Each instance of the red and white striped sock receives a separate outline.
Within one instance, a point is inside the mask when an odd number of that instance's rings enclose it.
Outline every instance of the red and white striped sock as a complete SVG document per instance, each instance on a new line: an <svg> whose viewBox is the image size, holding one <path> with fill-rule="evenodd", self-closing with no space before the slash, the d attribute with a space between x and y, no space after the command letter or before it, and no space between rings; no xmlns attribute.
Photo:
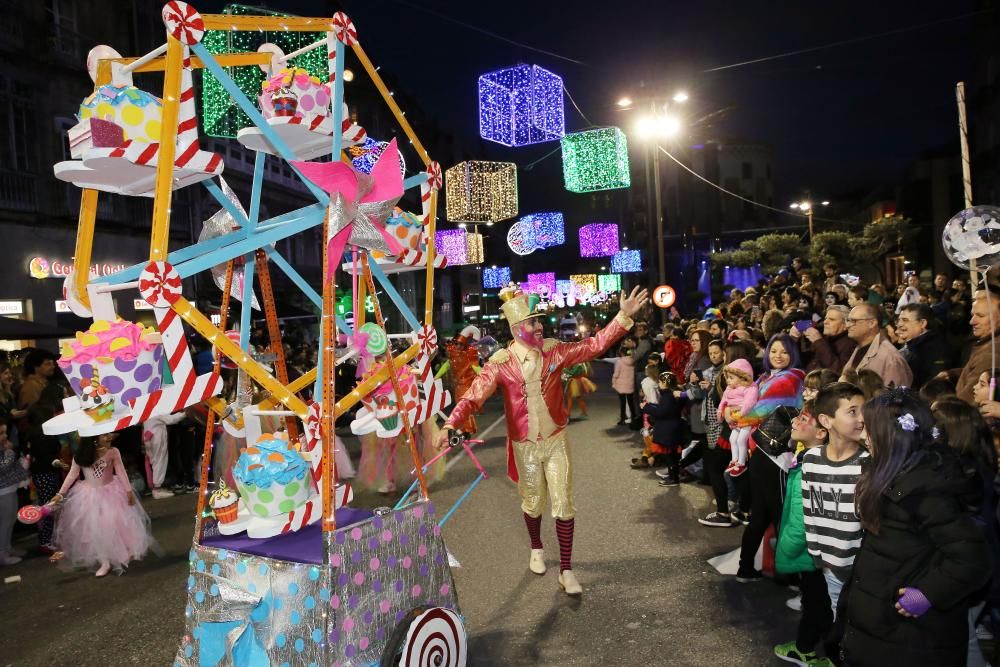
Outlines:
<svg viewBox="0 0 1000 667"><path fill-rule="evenodd" d="M556 519L556 531L559 544L560 558L560 572L567 570L572 569L571 565L575 519Z"/></svg>
<svg viewBox="0 0 1000 667"><path fill-rule="evenodd" d="M525 513L523 513L524 518L527 528L532 549L542 549L543 546L540 535L541 516L536 517L532 517Z"/></svg>

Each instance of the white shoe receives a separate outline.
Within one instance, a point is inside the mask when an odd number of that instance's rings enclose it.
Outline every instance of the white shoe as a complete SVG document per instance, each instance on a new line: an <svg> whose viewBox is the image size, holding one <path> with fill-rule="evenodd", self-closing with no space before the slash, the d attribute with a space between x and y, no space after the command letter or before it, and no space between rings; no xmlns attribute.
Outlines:
<svg viewBox="0 0 1000 667"><path fill-rule="evenodd" d="M541 549L531 549L529 561L529 570L538 575L544 575L547 568L544 559L544 551Z"/></svg>
<svg viewBox="0 0 1000 667"><path fill-rule="evenodd" d="M154 488L152 491L152 497L155 499L163 499L173 497L175 496L174 492L167 489L159 488Z"/></svg>
<svg viewBox="0 0 1000 667"><path fill-rule="evenodd" d="M786 601L786 606L791 609L795 611L801 611L801 605L802 601L801 596L796 596L787 600Z"/></svg>
<svg viewBox="0 0 1000 667"><path fill-rule="evenodd" d="M0 559L0 565L7 566L14 565L21 562L22 558L15 556L5 556Z"/></svg>
<svg viewBox="0 0 1000 667"><path fill-rule="evenodd" d="M102 562L100 567L95 574L96 577L104 577L110 572L111 566L109 562Z"/></svg>
<svg viewBox="0 0 1000 667"><path fill-rule="evenodd" d="M582 594L583 590L576 578L572 570L565 570L560 573L558 580L559 584L567 595L578 596Z"/></svg>

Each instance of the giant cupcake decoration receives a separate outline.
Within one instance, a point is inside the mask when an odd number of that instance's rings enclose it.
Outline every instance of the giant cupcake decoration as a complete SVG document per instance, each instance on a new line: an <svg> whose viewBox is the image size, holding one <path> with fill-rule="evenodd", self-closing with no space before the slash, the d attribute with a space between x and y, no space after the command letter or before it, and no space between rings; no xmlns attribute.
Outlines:
<svg viewBox="0 0 1000 667"><path fill-rule="evenodd" d="M258 441L242 451L233 470L233 476L242 499L251 514L260 517L271 517L286 514L308 500L312 493L309 476L310 466L284 433L262 435Z"/></svg>
<svg viewBox="0 0 1000 667"><path fill-rule="evenodd" d="M87 331L77 333L75 339L63 345L58 363L83 405L91 410L97 407L95 400L100 397L102 406L110 404L121 410L127 409L129 401L160 389L162 380L162 340L157 330L118 318L114 321L96 320ZM97 420L110 418L104 406L100 411L95 410L91 415Z"/></svg>

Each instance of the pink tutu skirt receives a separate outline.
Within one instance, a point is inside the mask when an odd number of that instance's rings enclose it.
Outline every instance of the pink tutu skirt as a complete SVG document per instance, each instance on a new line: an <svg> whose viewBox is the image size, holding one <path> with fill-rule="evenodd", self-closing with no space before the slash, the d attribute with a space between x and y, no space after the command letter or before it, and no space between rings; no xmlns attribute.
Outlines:
<svg viewBox="0 0 1000 667"><path fill-rule="evenodd" d="M69 565L80 567L94 567L107 560L115 569L121 569L131 561L139 559L154 545L150 527L150 520L137 498L134 505L130 506L124 489L117 483L98 486L82 481L75 484L62 505L56 524L54 542L63 553L65 562Z"/></svg>

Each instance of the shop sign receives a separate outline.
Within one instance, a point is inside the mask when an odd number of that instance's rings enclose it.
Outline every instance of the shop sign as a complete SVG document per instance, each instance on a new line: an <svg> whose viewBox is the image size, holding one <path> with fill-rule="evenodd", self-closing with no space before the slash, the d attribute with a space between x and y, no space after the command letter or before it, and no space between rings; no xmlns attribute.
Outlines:
<svg viewBox="0 0 1000 667"><path fill-rule="evenodd" d="M74 263L55 258L40 256L34 256L29 261L28 272L31 277L36 279L59 278L64 278L70 274L74 267ZM90 278L112 275L128 267L123 263L106 262L93 264L90 268Z"/></svg>
<svg viewBox="0 0 1000 667"><path fill-rule="evenodd" d="M0 316L20 315L24 313L24 302L19 300L5 300L0 302Z"/></svg>
<svg viewBox="0 0 1000 667"><path fill-rule="evenodd" d="M142 310L153 310L153 306L148 303L145 299L137 298L139 299L133 299L133 309L137 311Z"/></svg>

